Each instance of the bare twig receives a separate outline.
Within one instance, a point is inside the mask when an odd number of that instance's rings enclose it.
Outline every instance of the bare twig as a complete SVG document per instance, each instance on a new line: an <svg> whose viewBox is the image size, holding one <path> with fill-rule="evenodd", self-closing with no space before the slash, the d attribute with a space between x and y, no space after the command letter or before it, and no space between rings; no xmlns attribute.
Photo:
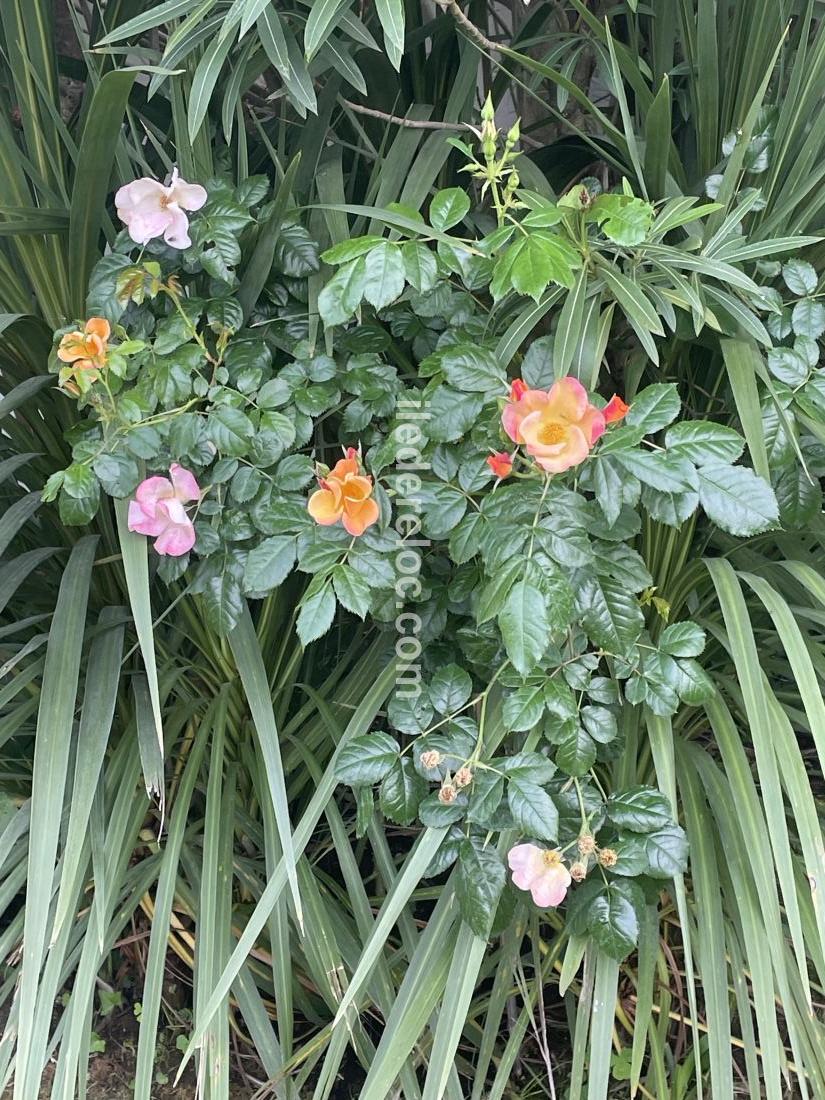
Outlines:
<svg viewBox="0 0 825 1100"><path fill-rule="evenodd" d="M341 97L340 101L348 108L359 114L379 119L401 127L412 129L444 130L455 131L469 131L473 133L477 133L476 129L467 123L452 123L437 121L414 120L386 113L376 109L363 106Z"/></svg>

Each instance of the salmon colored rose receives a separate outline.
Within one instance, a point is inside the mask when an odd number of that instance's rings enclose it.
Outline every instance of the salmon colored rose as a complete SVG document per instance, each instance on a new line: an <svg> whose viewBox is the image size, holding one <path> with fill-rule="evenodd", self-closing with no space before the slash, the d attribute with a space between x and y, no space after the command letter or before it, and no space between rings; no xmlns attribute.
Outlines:
<svg viewBox="0 0 825 1100"><path fill-rule="evenodd" d="M496 478L500 480L509 477L513 469L513 457L505 452L495 452L487 457L486 462Z"/></svg>
<svg viewBox="0 0 825 1100"><path fill-rule="evenodd" d="M91 383L97 380L100 369L105 366L108 347L108 341L111 331L109 322L100 317L92 317L85 323L83 331L77 330L66 334L61 338L57 351L57 358L67 366L61 369L59 375L60 384L73 393L77 393L88 388Z"/></svg>
<svg viewBox="0 0 825 1100"><path fill-rule="evenodd" d="M602 411L606 423L616 422L622 420L630 410L630 406L625 403L622 398L614 394L608 403Z"/></svg>
<svg viewBox="0 0 825 1100"><path fill-rule="evenodd" d="M543 469L550 473L560 473L581 463L588 455L592 447L605 431L605 418L602 412L588 401L587 392L577 379L569 376L555 382L549 391L528 389L520 379L513 383L509 401L503 410L502 422L505 432L514 442L524 445L527 451Z"/></svg>
<svg viewBox="0 0 825 1100"><path fill-rule="evenodd" d="M513 875L513 883L522 890L529 890L535 904L541 908L556 907L563 901L571 882L571 874L563 862L561 853L557 850L547 850L528 843L514 846L508 853L508 863Z"/></svg>
<svg viewBox="0 0 825 1100"><path fill-rule="evenodd" d="M186 510L185 505L199 500L201 495L200 489L193 474L176 463L171 464L168 478L158 476L147 478L137 487L134 500L130 501L128 511L128 530L155 538L154 548L160 555L181 556L191 550L196 540L196 534L193 523Z"/></svg>
<svg viewBox="0 0 825 1100"><path fill-rule="evenodd" d="M325 477L319 478L319 489L313 493L308 502L308 511L315 521L322 525L333 525L340 522L350 535L359 536L380 517L377 502L372 498L373 486L372 478L361 473L358 453L355 448L348 448L345 458L341 459Z"/></svg>

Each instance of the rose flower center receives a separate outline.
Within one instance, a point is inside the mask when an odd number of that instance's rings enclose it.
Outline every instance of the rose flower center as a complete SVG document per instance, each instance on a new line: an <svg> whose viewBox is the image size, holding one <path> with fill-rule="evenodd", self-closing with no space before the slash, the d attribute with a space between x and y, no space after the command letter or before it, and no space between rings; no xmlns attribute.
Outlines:
<svg viewBox="0 0 825 1100"><path fill-rule="evenodd" d="M537 434L538 442L544 445L553 445L561 443L566 439L567 432L565 426L557 422L552 422L548 424L542 425Z"/></svg>

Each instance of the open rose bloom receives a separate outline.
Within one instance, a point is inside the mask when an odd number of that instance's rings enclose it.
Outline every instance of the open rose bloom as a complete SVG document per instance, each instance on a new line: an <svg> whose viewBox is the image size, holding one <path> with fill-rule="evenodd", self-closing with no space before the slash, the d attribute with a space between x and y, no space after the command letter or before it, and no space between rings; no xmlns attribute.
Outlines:
<svg viewBox="0 0 825 1100"><path fill-rule="evenodd" d="M371 477L361 474L357 450L349 447L346 457L338 461L333 469L324 477L319 479L320 488L308 500L308 512L321 525L334 525L340 521L350 535L359 536L379 518L378 503L372 498L373 484Z"/></svg>
<svg viewBox="0 0 825 1100"><path fill-rule="evenodd" d="M524 446L526 450L544 470L550 473L561 473L579 464L586 459L592 447L605 431L606 423L604 413L589 402L587 392L577 379L569 376L555 382L549 391L528 389L520 379L513 383L509 401L503 410L502 425L507 435L515 442Z"/></svg>
<svg viewBox="0 0 825 1100"><path fill-rule="evenodd" d="M59 375L60 384L72 392L85 392L93 382L97 380L101 369L105 366L109 339L111 332L109 322L102 317L92 317L85 323L83 331L74 331L66 334L61 338L57 351L57 358L67 366L61 369Z"/></svg>
<svg viewBox="0 0 825 1100"><path fill-rule="evenodd" d="M186 213L199 210L207 202L207 192L201 185L188 183L180 178L176 167L167 186L146 176L120 188L116 194L115 201L118 215L127 227L132 240L142 245L155 238L162 236L166 243L176 248L187 248L191 243L188 230L189 225Z"/></svg>
<svg viewBox="0 0 825 1100"><path fill-rule="evenodd" d="M571 882L570 872L563 862L560 851L543 849L533 844L525 843L513 847L508 854L508 863L513 875L513 882L518 888L530 891L534 903L541 908L556 907L563 901Z"/></svg>
<svg viewBox="0 0 825 1100"><path fill-rule="evenodd" d="M128 530L155 538L154 548L160 555L180 556L191 550L196 538L194 527L184 505L200 500L201 493L193 474L174 462L170 468L170 478L156 476L146 479L137 487L135 500L130 502L128 512Z"/></svg>

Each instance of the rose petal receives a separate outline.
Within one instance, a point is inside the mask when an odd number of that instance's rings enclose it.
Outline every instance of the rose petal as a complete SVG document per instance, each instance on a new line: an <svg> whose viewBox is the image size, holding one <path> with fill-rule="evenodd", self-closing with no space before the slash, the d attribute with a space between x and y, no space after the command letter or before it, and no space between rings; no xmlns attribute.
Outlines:
<svg viewBox="0 0 825 1100"><path fill-rule="evenodd" d="M137 488L135 493L136 499L148 514L155 515L158 502L174 496L174 487L169 479L161 476L154 476L144 480Z"/></svg>
<svg viewBox="0 0 825 1100"><path fill-rule="evenodd" d="M541 908L545 908L557 906L563 901L571 881L571 876L567 868L561 864L545 867L543 874L532 883L531 892L534 903Z"/></svg>
<svg viewBox="0 0 825 1100"><path fill-rule="evenodd" d="M563 472L579 464L586 459L589 453L589 444L583 432L577 427L572 425L567 428L567 438L564 446L560 448L556 445L528 445L527 449L529 453L535 457L537 463L546 471L552 473L558 473Z"/></svg>
<svg viewBox="0 0 825 1100"><path fill-rule="evenodd" d="M184 516L185 523L168 522L163 531L153 544L155 549L160 555L181 556L191 550L196 540L196 535L194 527L188 517Z"/></svg>
<svg viewBox="0 0 825 1100"><path fill-rule="evenodd" d="M550 389L548 396L548 404L552 410L554 415L574 422L579 421L586 411L588 404L587 392L580 382L571 376L567 376L555 382Z"/></svg>
<svg viewBox="0 0 825 1100"><path fill-rule="evenodd" d="M161 535L168 523L168 517L161 515L156 515L146 512L138 501L134 500L129 502L127 521L128 529L133 532L153 537Z"/></svg>
<svg viewBox="0 0 825 1100"><path fill-rule="evenodd" d="M208 197L206 190L200 184L191 184L177 177L170 185L169 192L169 199L187 211L197 211L205 205Z"/></svg>
<svg viewBox="0 0 825 1100"><path fill-rule="evenodd" d="M363 534L366 529L377 521L379 517L379 508L377 502L372 499L368 499L361 503L345 505L345 509L342 518L343 526L350 535L357 537Z"/></svg>
<svg viewBox="0 0 825 1100"><path fill-rule="evenodd" d="M316 522L322 525L333 525L342 517L343 508L331 490L323 488L316 491L310 496L307 506L309 513Z"/></svg>
<svg viewBox="0 0 825 1100"><path fill-rule="evenodd" d="M533 882L545 869L543 858L543 850L536 845L524 843L513 847L508 853L508 864L513 874L513 881L516 886L525 890L530 889Z"/></svg>
<svg viewBox="0 0 825 1100"><path fill-rule="evenodd" d="M170 476L176 498L184 503L199 500L201 495L200 489L194 475L177 463L172 463L170 467Z"/></svg>
<svg viewBox="0 0 825 1100"><path fill-rule="evenodd" d="M92 317L85 323L85 332L97 338L104 344L108 341L111 333L110 323L104 318L100 317Z"/></svg>
<svg viewBox="0 0 825 1100"><path fill-rule="evenodd" d="M168 223L163 234L165 242L175 248L183 249L191 245L188 229L189 224L185 213L176 204L172 203L166 207L168 218Z"/></svg>

